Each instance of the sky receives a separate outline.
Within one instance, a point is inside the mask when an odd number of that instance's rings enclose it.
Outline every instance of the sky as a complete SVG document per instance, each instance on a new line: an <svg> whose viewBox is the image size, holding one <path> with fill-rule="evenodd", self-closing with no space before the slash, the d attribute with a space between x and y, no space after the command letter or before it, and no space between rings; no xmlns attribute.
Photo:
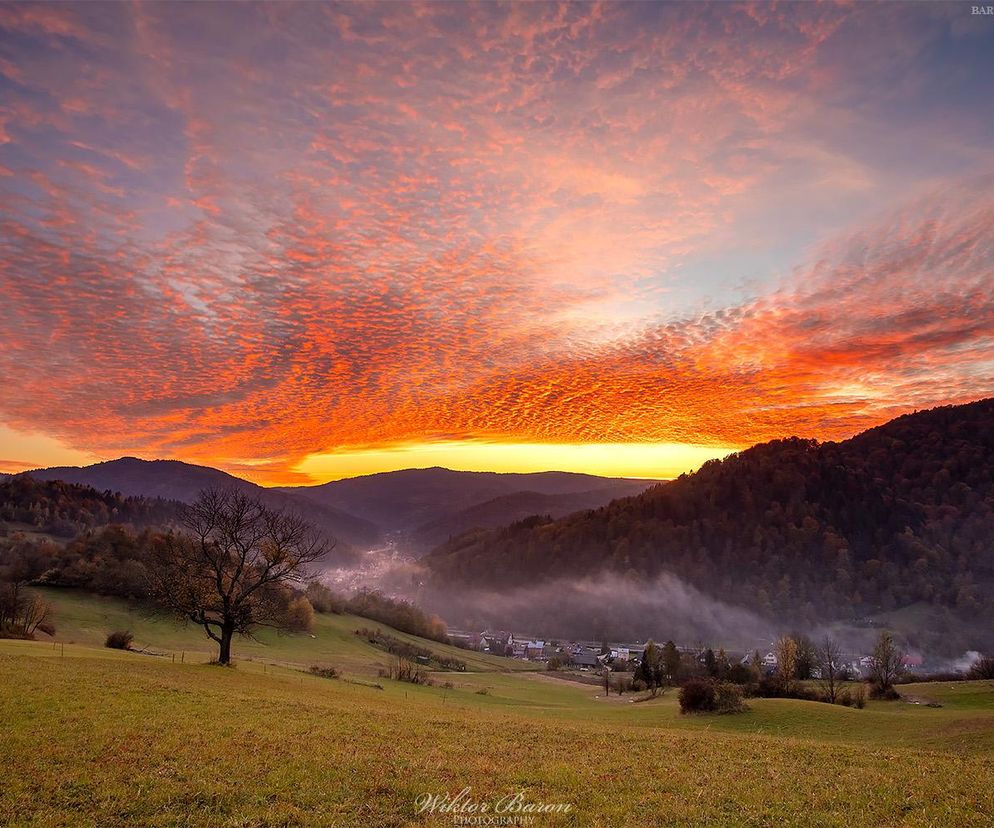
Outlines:
<svg viewBox="0 0 994 828"><path fill-rule="evenodd" d="M97 3L0 3L0 470L84 463L126 455L205 463L268 485L303 484L390 469L427 466L504 471L561 470L668 478L752 443L789 435L839 440L907 411L994 394L994 18L972 14L970 3L233 3Z"/></svg>

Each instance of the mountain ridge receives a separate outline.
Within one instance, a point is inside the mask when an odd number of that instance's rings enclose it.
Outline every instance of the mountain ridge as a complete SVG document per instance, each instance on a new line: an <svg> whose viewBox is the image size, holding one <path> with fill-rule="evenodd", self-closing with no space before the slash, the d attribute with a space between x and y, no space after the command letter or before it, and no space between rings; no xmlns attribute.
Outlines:
<svg viewBox="0 0 994 828"><path fill-rule="evenodd" d="M994 397L959 406L945 406L902 416L843 441L822 443L796 438L768 442L703 465L697 472L591 511L551 521L529 522L452 539L422 558L435 580L500 590L552 580L567 572L572 578L612 573L648 580L666 572L717 598L748 608L765 617L787 617L807 626L826 618L853 617L923 602L968 616L994 611Z"/></svg>

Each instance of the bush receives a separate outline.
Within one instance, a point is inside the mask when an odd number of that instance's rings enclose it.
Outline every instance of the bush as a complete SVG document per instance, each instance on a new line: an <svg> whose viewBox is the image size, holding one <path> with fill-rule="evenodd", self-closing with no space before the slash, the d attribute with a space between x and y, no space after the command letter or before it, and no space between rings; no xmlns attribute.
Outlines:
<svg viewBox="0 0 994 828"><path fill-rule="evenodd" d="M870 698L877 700L892 701L900 699L900 694L892 686L888 687L883 687L878 684L872 684L870 691Z"/></svg>
<svg viewBox="0 0 994 828"><path fill-rule="evenodd" d="M296 632L308 632L312 629L314 617L314 610L308 598L303 595L299 595L291 599L287 607L285 623L287 628Z"/></svg>
<svg viewBox="0 0 994 828"><path fill-rule="evenodd" d="M562 667L562 661L557 657L552 657L547 663L546 667L547 671L559 671Z"/></svg>
<svg viewBox="0 0 994 828"><path fill-rule="evenodd" d="M309 672L313 675L324 678L330 679L334 679L338 678L337 670L333 667L321 667L317 665L313 665L309 668Z"/></svg>
<svg viewBox="0 0 994 828"><path fill-rule="evenodd" d="M711 681L700 679L691 679L681 687L679 695L679 702L681 710L681 714L711 712L715 710L716 699L715 688Z"/></svg>
<svg viewBox="0 0 994 828"><path fill-rule="evenodd" d="M729 682L718 682L715 687L715 712L722 714L730 714L746 712L748 708L743 699L743 695L739 685Z"/></svg>
<svg viewBox="0 0 994 828"><path fill-rule="evenodd" d="M744 664L735 663L729 669L727 675L728 680L735 684L742 685L748 685L753 684L755 680L755 676L752 670Z"/></svg>
<svg viewBox="0 0 994 828"><path fill-rule="evenodd" d="M968 678L973 680L982 679L987 680L994 679L994 657L990 656L982 656L978 661L973 664L967 674Z"/></svg>
<svg viewBox="0 0 994 828"><path fill-rule="evenodd" d="M129 631L113 631L107 635L105 642L105 647L114 649L125 650L130 650L133 640L133 634Z"/></svg>

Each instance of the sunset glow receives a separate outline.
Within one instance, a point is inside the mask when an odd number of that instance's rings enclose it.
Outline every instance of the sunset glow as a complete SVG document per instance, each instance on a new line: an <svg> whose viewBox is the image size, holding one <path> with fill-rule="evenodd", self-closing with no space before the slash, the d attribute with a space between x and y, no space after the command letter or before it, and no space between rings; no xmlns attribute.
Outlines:
<svg viewBox="0 0 994 828"><path fill-rule="evenodd" d="M754 442L792 435L836 440L910 410L994 394L994 94L994 22L958 4L427 4L0 4L0 471L133 455L209 464L265 484L296 484L412 466L505 471L556 469L649 478L671 477Z"/></svg>

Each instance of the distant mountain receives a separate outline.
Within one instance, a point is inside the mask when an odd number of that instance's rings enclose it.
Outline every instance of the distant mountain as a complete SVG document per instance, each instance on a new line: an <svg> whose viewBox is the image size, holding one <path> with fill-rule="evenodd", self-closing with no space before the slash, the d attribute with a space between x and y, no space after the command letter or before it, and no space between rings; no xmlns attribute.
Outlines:
<svg viewBox="0 0 994 828"><path fill-rule="evenodd" d="M434 467L388 472L330 482L319 486L284 488L284 492L303 495L326 506L342 510L372 522L385 531L399 531L416 535L423 526L427 534L449 531L441 525L450 520L453 527L472 524L473 518L457 517L461 513L507 495L520 495L516 502L505 505L510 520L524 508L530 514L549 512L549 496L583 495L581 508L597 499L599 504L643 490L650 482L553 471L528 474L456 471ZM504 508L499 504L480 509L482 514L496 515ZM492 525L492 518L487 518L482 525ZM533 506L522 505L530 500L535 501Z"/></svg>
<svg viewBox="0 0 994 828"><path fill-rule="evenodd" d="M366 547L376 543L380 536L378 528L369 522L328 505L316 502L302 493L293 495L274 489L267 489L216 469L172 460L144 460L132 456L82 467L56 467L23 472L38 480L57 480L90 486L101 491L107 490L125 495L170 499L190 503L205 488L230 488L248 493L274 508L291 508L300 512L317 527L346 546Z"/></svg>
<svg viewBox="0 0 994 828"><path fill-rule="evenodd" d="M668 572L710 596L786 623L810 624L825 618L850 618L915 605L932 605L965 619L987 618L987 639L994 639L990 618L994 608L994 398L962 406L946 407L904 416L838 444L792 438L762 444L720 461L710 461L697 472L601 508L551 521L528 520L506 528L468 534L445 543L424 559L438 583L451 591L453 583L496 589L612 573L645 583Z"/></svg>
<svg viewBox="0 0 994 828"><path fill-rule="evenodd" d="M448 540L472 530L497 528L536 515L558 518L580 511L598 508L617 498L637 494L649 486L645 481L619 481L617 484L588 491L559 494L544 494L532 491L526 491L500 496L457 512L451 513L422 525L413 531L411 539L420 548L431 549Z"/></svg>

